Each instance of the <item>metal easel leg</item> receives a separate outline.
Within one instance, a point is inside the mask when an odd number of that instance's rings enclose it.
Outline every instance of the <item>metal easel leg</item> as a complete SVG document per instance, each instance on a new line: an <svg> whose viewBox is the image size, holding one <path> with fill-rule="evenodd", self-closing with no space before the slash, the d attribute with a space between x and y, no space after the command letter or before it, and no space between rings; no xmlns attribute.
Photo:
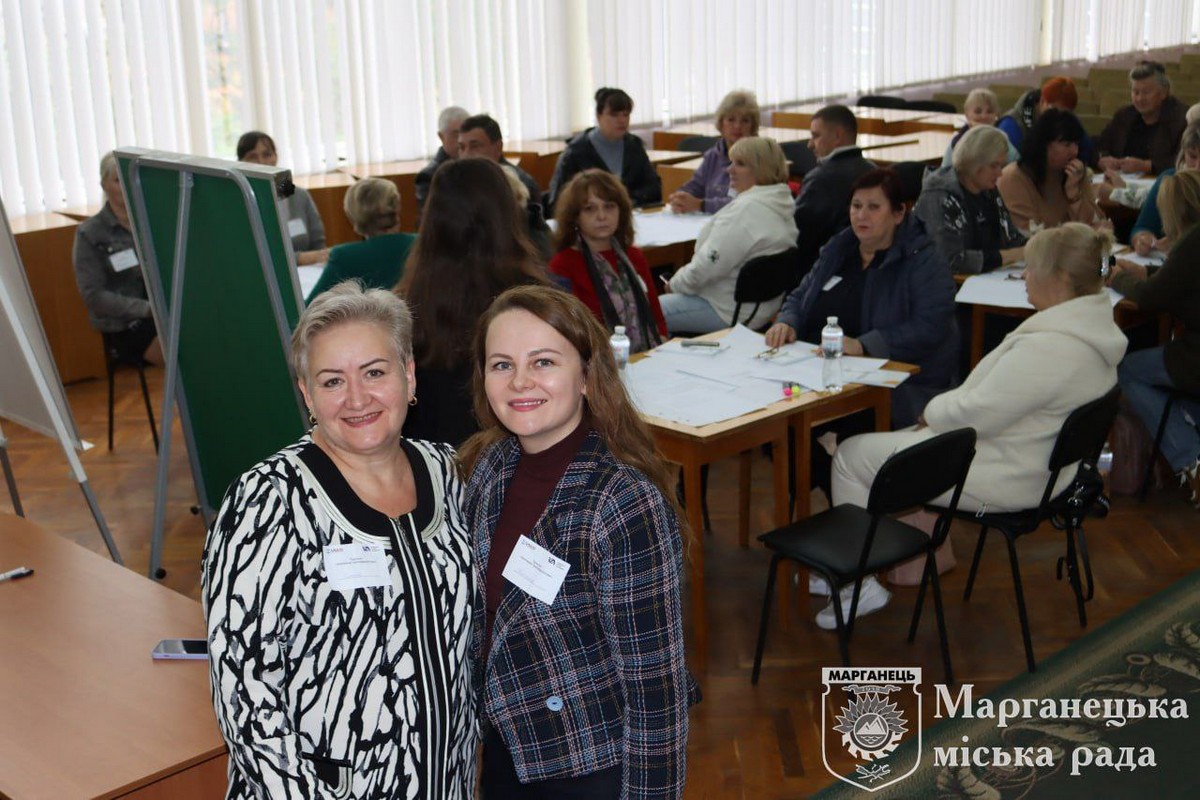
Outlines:
<svg viewBox="0 0 1200 800"><path fill-rule="evenodd" d="M100 510L94 495L86 479L79 484L110 555L113 561L119 565L124 565L123 561L104 518Z"/></svg>
<svg viewBox="0 0 1200 800"><path fill-rule="evenodd" d="M23 509L20 500L15 478L7 452L6 440L0 437L0 467L2 467L10 496L15 512L17 516L24 517Z"/></svg>

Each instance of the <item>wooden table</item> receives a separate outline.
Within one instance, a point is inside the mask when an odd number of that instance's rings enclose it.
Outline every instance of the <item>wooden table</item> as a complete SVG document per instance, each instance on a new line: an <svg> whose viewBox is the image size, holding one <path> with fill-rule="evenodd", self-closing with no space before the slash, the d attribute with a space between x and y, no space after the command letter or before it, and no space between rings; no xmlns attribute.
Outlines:
<svg viewBox="0 0 1200 800"><path fill-rule="evenodd" d="M400 222L402 231L413 232L417 230L419 216L415 192L415 177L428 163L430 159L414 159L400 161L378 162L341 167L341 171L359 179L367 177L378 177L390 180L397 184L401 196Z"/></svg>
<svg viewBox="0 0 1200 800"><path fill-rule="evenodd" d="M938 115L938 112L925 111L910 109L896 109L854 106L848 106L856 117L859 133L865 133L885 135L897 135L912 132L917 129L906 127L912 122ZM771 125L780 128L797 128L808 130L814 115L822 108L826 107L828 103L808 103L781 108L772 114Z"/></svg>
<svg viewBox="0 0 1200 800"><path fill-rule="evenodd" d="M691 536L686 557L691 593L692 627L698 664L707 663L708 629L704 580L703 523L700 474L703 466L738 454L739 458L739 545L748 547L750 455L754 449L769 442L776 457L772 460L774 526L780 527L790 523L789 505L788 460L780 455L788 453L788 428L793 428L796 437L795 462L796 509L798 518L809 515L810 437L812 426L866 409L874 409L877 431L890 429L890 390L851 384L835 395L809 391L796 398L778 401L763 409L723 422L697 427L645 415L663 457L682 466L687 520ZM786 599L790 584L787 580L780 584L780 594ZM888 363L888 369L902 369L906 366ZM720 337L724 332L708 336Z"/></svg>
<svg viewBox="0 0 1200 800"><path fill-rule="evenodd" d="M72 256L78 220L55 213L40 213L10 218L10 224L41 322L61 379L65 383L105 377L106 369L101 335L91 328L86 308L76 283Z"/></svg>
<svg viewBox="0 0 1200 800"><path fill-rule="evenodd" d="M559 157L566 147L566 139L546 139L542 140L505 140L503 155L514 161L533 178L544 191L548 190L551 179Z"/></svg>
<svg viewBox="0 0 1200 800"><path fill-rule="evenodd" d="M685 160L669 163L659 163L656 168L662 185L662 195L665 202L674 193L690 180L695 171L701 164L704 157L682 151L673 151L689 157Z"/></svg>
<svg viewBox="0 0 1200 800"><path fill-rule="evenodd" d="M946 131L920 131L901 137L901 141L871 149L867 157L880 166L902 162L924 162L930 164L940 164L954 134Z"/></svg>
<svg viewBox="0 0 1200 800"><path fill-rule="evenodd" d="M689 138L697 136L718 136L712 121L679 124L666 129L655 130L653 134L653 147L658 150L678 150L679 144ZM764 127L759 128L758 136L774 138L781 143L799 141L806 141L812 137L806 128Z"/></svg>
<svg viewBox="0 0 1200 800"><path fill-rule="evenodd" d="M136 798L140 800L223 798L227 782L227 751L217 727L210 694L207 661L152 661L150 651L161 638L204 637L201 605L23 519L0 514L0 572L23 565L36 569L34 576L0 584L0 629L3 633L0 684L3 689L3 712L0 716L0 796L15 798Z"/></svg>

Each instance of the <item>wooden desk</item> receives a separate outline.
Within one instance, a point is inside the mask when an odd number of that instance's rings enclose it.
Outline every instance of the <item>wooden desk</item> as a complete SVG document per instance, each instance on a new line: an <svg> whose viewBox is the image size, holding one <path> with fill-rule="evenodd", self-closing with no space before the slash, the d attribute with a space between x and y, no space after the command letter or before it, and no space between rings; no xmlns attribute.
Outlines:
<svg viewBox="0 0 1200 800"><path fill-rule="evenodd" d="M544 191L548 190L551 179L559 157L566 146L566 139L549 139L545 140L521 140L505 141L504 156L514 161L533 178Z"/></svg>
<svg viewBox="0 0 1200 800"><path fill-rule="evenodd" d="M810 435L812 426L865 409L874 409L877 430L889 430L891 392L886 388L851 385L835 395L807 391L797 399L780 400L763 409L734 419L700 427L686 425L655 417L644 417L664 458L680 465L683 471L684 499L690 536L687 559L691 597L692 628L698 664L706 663L708 647L708 625L704 582L703 523L700 474L702 466L736 455L740 456L739 527L739 545L748 547L748 506L750 471L749 451L769 442L776 456L772 463L775 527L790 523L789 506L788 461L780 455L788 452L788 427L793 427L796 437L795 462L797 516L809 515ZM787 597L791 582L780 583L780 595ZM889 364L888 368L900 368L904 365Z"/></svg>
<svg viewBox="0 0 1200 800"><path fill-rule="evenodd" d="M890 144L871 149L867 157L880 166L902 162L924 162L932 165L940 164L954 134L946 131L920 131L900 138L909 141L894 144Z"/></svg>
<svg viewBox="0 0 1200 800"><path fill-rule="evenodd" d="M10 224L42 324L61 379L65 383L105 377L106 369L101 335L91 328L86 309L75 280L72 254L78 221L56 213L44 213L11 218Z"/></svg>
<svg viewBox="0 0 1200 800"><path fill-rule="evenodd" d="M333 171L333 172L294 176L295 184L306 189L310 193L324 224L327 247L343 243L359 241L361 237L355 232L344 211L344 199L348 188L355 183L355 179L345 172ZM403 198L401 204L401 216L404 212ZM415 207L415 194L412 201Z"/></svg>
<svg viewBox="0 0 1200 800"><path fill-rule="evenodd" d="M712 122L693 122L653 131L653 147L658 150L677 150L680 143L686 139L696 136L717 136L716 130ZM800 141L806 141L811 138L808 128L760 127L758 136L774 138L781 143Z"/></svg>
<svg viewBox="0 0 1200 800"><path fill-rule="evenodd" d="M904 134L925 131L939 131L955 133L966 124L966 118L964 114L936 113L929 116L899 123L893 126L897 134Z"/></svg>
<svg viewBox="0 0 1200 800"><path fill-rule="evenodd" d="M207 661L155 662L149 652L161 638L204 637L201 605L20 518L0 514L0 570L26 565L37 571L32 577L0 584L0 629L4 634L4 654L0 661L0 686L4 687L4 712L0 717L0 796L15 798L136 798L140 800L222 798L227 784L227 753L217 727L210 694Z"/></svg>
<svg viewBox="0 0 1200 800"><path fill-rule="evenodd" d="M404 160L406 161L378 162L343 167L340 171L360 179L366 177L378 177L394 181L399 189L401 197L401 209L400 213L401 229L406 232L416 232L418 225L419 216L415 192L415 177L428 163L429 159Z"/></svg>
<svg viewBox="0 0 1200 800"><path fill-rule="evenodd" d="M908 123L935 116L938 112L903 109L893 109L857 106L849 106L850 110L855 114L860 134L898 135L912 132L917 129L907 128ZM774 112L771 117L771 124L778 128L797 128L808 130L813 116L827 103L808 103L783 108Z"/></svg>
<svg viewBox="0 0 1200 800"><path fill-rule="evenodd" d="M684 160L669 163L660 163L656 167L662 186L662 195L664 202L675 192L690 180L695 171L702 163L704 157L682 151L671 151L689 157Z"/></svg>

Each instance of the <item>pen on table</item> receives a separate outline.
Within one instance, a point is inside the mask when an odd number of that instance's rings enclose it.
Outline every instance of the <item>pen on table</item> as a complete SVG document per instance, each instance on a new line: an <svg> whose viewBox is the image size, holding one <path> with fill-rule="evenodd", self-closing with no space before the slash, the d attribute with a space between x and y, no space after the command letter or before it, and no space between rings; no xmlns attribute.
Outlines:
<svg viewBox="0 0 1200 800"><path fill-rule="evenodd" d="M15 580L29 576L33 574L34 570L30 568L22 566L0 574L0 582Z"/></svg>
<svg viewBox="0 0 1200 800"><path fill-rule="evenodd" d="M686 339L681 341L681 346L685 348L695 347L712 348L719 348L720 346L719 342L713 341L689 339Z"/></svg>

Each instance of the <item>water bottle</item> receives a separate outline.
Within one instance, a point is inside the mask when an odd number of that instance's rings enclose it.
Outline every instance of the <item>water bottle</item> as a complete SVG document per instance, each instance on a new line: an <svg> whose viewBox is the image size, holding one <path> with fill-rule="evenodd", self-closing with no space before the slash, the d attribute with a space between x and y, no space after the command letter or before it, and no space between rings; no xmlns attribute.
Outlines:
<svg viewBox="0 0 1200 800"><path fill-rule="evenodd" d="M617 366L619 370L624 370L630 356L631 344L629 337L625 333L626 329L625 326L615 326L614 332L610 339L610 343Z"/></svg>
<svg viewBox="0 0 1200 800"><path fill-rule="evenodd" d="M1106 440L1097 461L1097 469L1102 475L1106 475L1111 472L1112 468L1114 455L1109 443Z"/></svg>
<svg viewBox="0 0 1200 800"><path fill-rule="evenodd" d="M822 329L821 338L821 355L824 360L822 368L822 377L825 390L829 392L839 392L843 387L842 367L841 360L843 353L843 330L837 325L838 318L830 315L827 319L827 325Z"/></svg>

